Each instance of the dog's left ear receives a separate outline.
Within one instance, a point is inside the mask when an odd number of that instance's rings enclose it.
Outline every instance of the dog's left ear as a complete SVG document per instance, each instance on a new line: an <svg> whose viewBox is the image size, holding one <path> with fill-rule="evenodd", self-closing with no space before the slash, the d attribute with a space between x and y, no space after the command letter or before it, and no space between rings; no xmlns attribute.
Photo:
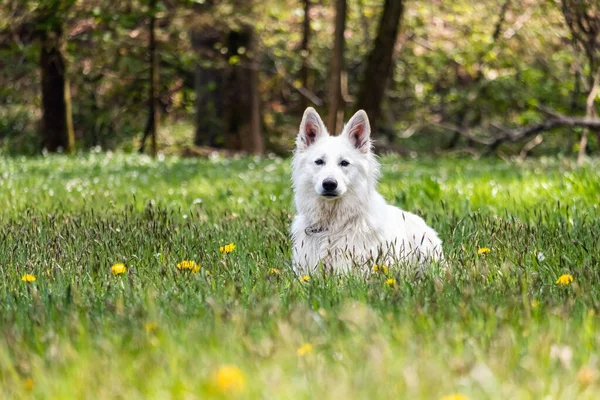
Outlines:
<svg viewBox="0 0 600 400"><path fill-rule="evenodd" d="M353 145L363 153L367 153L371 151L371 142L370 138L371 130L367 114L364 110L358 110L348 122L344 130L343 134L351 141Z"/></svg>

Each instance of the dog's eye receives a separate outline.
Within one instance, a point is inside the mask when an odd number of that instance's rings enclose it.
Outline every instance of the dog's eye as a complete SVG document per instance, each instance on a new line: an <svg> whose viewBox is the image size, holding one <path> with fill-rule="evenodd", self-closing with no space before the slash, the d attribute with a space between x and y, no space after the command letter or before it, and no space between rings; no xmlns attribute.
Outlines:
<svg viewBox="0 0 600 400"><path fill-rule="evenodd" d="M350 164L347 160L343 160L340 162L340 166L345 167L346 167Z"/></svg>
<svg viewBox="0 0 600 400"><path fill-rule="evenodd" d="M325 164L325 162L321 159L317 159L315 162L315 164L320 166Z"/></svg>

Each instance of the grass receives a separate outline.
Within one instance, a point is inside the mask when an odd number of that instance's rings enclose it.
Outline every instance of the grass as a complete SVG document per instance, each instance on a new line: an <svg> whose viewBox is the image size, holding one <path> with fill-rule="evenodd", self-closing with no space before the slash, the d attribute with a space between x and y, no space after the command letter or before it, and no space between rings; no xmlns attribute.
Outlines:
<svg viewBox="0 0 600 400"><path fill-rule="evenodd" d="M569 160L547 159L517 163L496 160L434 159L419 160L385 157L381 191L390 202L421 214L440 232L450 268L446 272L432 269L419 279L400 265L367 278L314 275L304 283L291 273L288 228L293 213L288 159L150 159L137 156L90 154L76 157L0 158L0 376L0 390L6 398L126 398L409 398L438 399L457 393L472 399L595 398L600 390L598 313L600 302L600 187L599 160L577 169ZM175 268L181 260L193 260L203 267L197 274ZM113 276L111 265L124 262L128 272ZM555 283L562 274L571 274L575 280L566 286ZM221 255L219 247L234 242L235 251ZM25 273L35 275L35 283L20 280ZM492 251L477 255L483 246Z"/></svg>

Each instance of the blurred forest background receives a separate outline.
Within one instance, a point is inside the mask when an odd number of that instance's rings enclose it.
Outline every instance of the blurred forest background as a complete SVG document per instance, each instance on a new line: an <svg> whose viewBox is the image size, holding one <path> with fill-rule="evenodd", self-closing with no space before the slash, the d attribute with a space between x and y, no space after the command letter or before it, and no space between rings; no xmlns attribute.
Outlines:
<svg viewBox="0 0 600 400"><path fill-rule="evenodd" d="M331 131L338 132L344 119L360 107L369 112L379 149L404 153L449 151L507 155L565 154L579 157L600 152L600 121L597 116L600 74L600 0L221 0L2 0L0 7L0 153L9 154L108 149L200 155L207 151L289 154L302 112L308 105L317 108Z"/></svg>

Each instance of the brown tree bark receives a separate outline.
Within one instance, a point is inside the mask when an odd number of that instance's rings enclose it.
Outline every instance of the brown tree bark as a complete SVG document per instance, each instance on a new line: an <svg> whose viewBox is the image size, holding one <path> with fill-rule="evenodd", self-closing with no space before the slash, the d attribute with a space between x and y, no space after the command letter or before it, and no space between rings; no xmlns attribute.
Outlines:
<svg viewBox="0 0 600 400"><path fill-rule="evenodd" d="M303 34L302 37L302 41L300 47L300 52L302 59L302 65L300 70L299 75L302 85L305 89L309 90L308 63L309 52L310 30L310 16L311 0L303 0L304 4L304 17L302 27ZM308 104L306 97L302 97L302 109L306 108Z"/></svg>
<svg viewBox="0 0 600 400"><path fill-rule="evenodd" d="M334 45L331 67L331 71L329 83L329 113L327 119L327 128L331 134L336 134L336 127L338 119L338 113L342 110L341 76L344 65L344 61L343 57L344 49L344 36L346 17L347 4L346 0L336 0L336 13L335 22Z"/></svg>
<svg viewBox="0 0 600 400"><path fill-rule="evenodd" d="M225 130L227 134L224 147L234 150L241 150L248 153L262 154L264 150L264 143L261 130L261 123L258 62L257 48L254 33L250 26L245 26L238 30L228 32L227 45L228 50L227 57L229 64L224 87L225 96L224 115ZM246 49L242 53L241 49Z"/></svg>
<svg viewBox="0 0 600 400"><path fill-rule="evenodd" d="M224 90L225 90L225 111L224 120L226 131L225 148L233 150L241 150L247 152L251 152L252 146L250 135L251 115L251 96L250 71L247 64L248 60L247 51L243 54L239 54L239 49L242 48L248 49L251 44L251 31L248 29L241 29L236 31L230 31L227 38L227 57L229 64Z"/></svg>
<svg viewBox="0 0 600 400"><path fill-rule="evenodd" d="M156 34L156 0L151 0L150 3L149 40L148 47L150 70L150 80L148 104L148 118L141 144L139 151L141 154L144 150L146 140L149 135L151 139L151 153L154 158L157 154L157 142L159 90L158 92L158 60Z"/></svg>
<svg viewBox="0 0 600 400"><path fill-rule="evenodd" d="M363 79L360 87L357 104L358 109L362 109L366 111L369 118L372 132L375 132L377 128L377 123L380 112L381 103L384 96L387 81L392 69L392 62L395 44L397 39L404 7L404 0L385 0L384 7L379 24L378 31L375 41L375 44L368 57Z"/></svg>
<svg viewBox="0 0 600 400"><path fill-rule="evenodd" d="M224 88L226 67L222 66L217 66L222 56L215 51L215 45L224 39L223 34L214 28L205 26L192 32L192 45L198 56L199 60L195 70L195 90L196 94L195 109L195 136L194 143L199 146L222 147L223 143L219 143L219 136L223 134L225 129L223 121L224 117Z"/></svg>
<svg viewBox="0 0 600 400"><path fill-rule="evenodd" d="M582 50L587 59L589 70L587 78L589 89L589 94L586 103L586 116L589 117L595 115L596 111L592 94L597 90L598 80L597 71L600 71L600 3L596 0L561 0L561 9L563 16L571 34L574 47L577 50ZM578 164L582 163L587 147L588 131L585 129L580 140L580 145L578 157ZM600 141L600 130L594 130L599 143Z"/></svg>
<svg viewBox="0 0 600 400"><path fill-rule="evenodd" d="M263 154L265 146L262 131L262 121L260 103L260 84L258 42L251 26L241 20L237 28L231 29L228 24L216 22L211 12L215 3L208 1L196 7L198 14L198 23L192 33L192 44L199 57L195 75L196 103L196 124L195 145L208 146L242 151L255 154ZM254 2L245 0L233 1L240 14L253 12ZM224 54L215 49L220 42L228 51Z"/></svg>
<svg viewBox="0 0 600 400"><path fill-rule="evenodd" d="M586 101L586 118L597 118L597 112L595 106L595 101L598 91L600 88L600 68L598 68L593 82L592 87ZM582 165L584 160L585 155L587 146L589 131L586 126L583 131L580 141L577 163L578 165ZM599 133L600 129L596 128L595 132Z"/></svg>
<svg viewBox="0 0 600 400"><path fill-rule="evenodd" d="M250 80L251 102L251 121L250 126L251 148L251 152L258 155L262 155L265 149L264 140L262 133L262 122L260 100L260 82L258 56L258 45L256 35L252 34L250 53Z"/></svg>
<svg viewBox="0 0 600 400"><path fill-rule="evenodd" d="M74 152L75 143L72 118L70 87L67 72L66 60L63 53L62 28L57 24L53 28L43 32L40 53L40 63L42 86L42 140L44 148L50 152L56 152L60 150L70 153Z"/></svg>

